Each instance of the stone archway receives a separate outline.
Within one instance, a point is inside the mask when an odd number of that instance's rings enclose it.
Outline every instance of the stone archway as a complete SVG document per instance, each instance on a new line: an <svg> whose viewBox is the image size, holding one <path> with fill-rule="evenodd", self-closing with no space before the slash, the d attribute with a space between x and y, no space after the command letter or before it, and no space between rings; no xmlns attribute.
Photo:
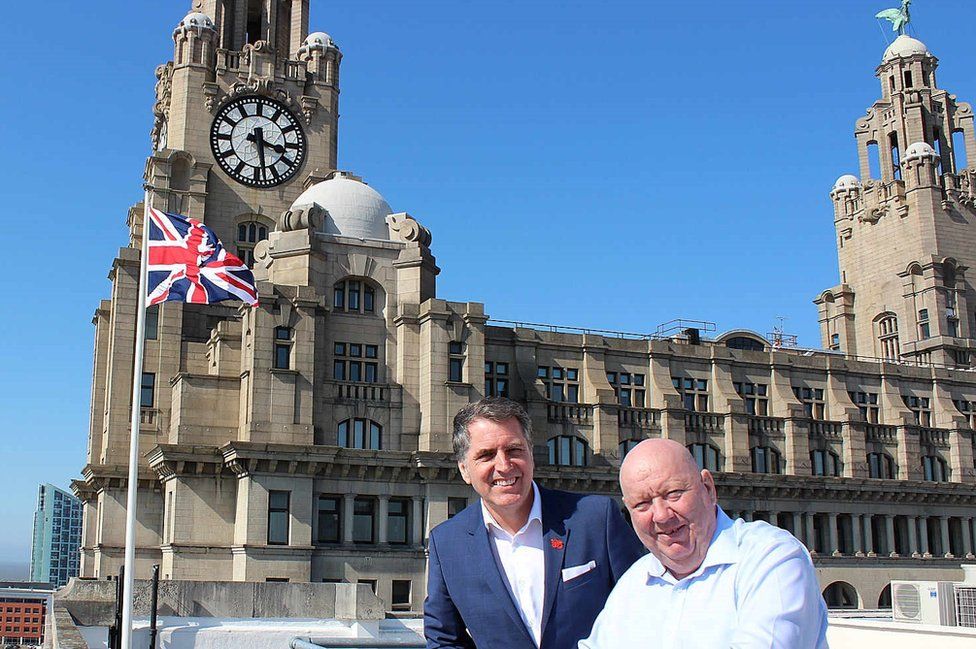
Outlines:
<svg viewBox="0 0 976 649"><path fill-rule="evenodd" d="M878 599L877 608L882 609L891 609L892 607L891 585L890 583L884 587L881 592Z"/></svg>

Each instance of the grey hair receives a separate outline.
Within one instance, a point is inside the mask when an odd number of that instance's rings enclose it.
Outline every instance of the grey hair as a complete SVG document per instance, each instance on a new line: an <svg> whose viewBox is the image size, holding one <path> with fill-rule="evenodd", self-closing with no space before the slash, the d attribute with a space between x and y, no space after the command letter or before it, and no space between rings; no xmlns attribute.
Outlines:
<svg viewBox="0 0 976 649"><path fill-rule="evenodd" d="M463 461L470 446L470 434L468 430L469 425L476 419L483 419L495 422L500 422L514 418L518 420L523 435L531 450L532 442L532 425L530 417L524 407L516 401L502 397L487 397L460 409L453 419L452 443L455 456L458 462Z"/></svg>

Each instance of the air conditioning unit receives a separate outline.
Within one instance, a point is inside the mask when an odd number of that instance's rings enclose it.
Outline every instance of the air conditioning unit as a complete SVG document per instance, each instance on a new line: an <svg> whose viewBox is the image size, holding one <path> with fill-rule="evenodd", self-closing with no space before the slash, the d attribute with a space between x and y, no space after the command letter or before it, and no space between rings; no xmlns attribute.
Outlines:
<svg viewBox="0 0 976 649"><path fill-rule="evenodd" d="M954 583L947 581L891 581L893 621L933 625L956 626Z"/></svg>
<svg viewBox="0 0 976 649"><path fill-rule="evenodd" d="M976 586L968 583L956 583L954 589L956 608L956 617L957 625L963 627L976 628Z"/></svg>

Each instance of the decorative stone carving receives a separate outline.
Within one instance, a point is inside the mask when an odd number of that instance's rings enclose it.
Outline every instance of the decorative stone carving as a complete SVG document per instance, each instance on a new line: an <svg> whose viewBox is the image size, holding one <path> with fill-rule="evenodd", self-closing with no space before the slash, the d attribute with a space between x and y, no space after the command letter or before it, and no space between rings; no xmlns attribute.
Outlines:
<svg viewBox="0 0 976 649"><path fill-rule="evenodd" d="M316 204L305 204L296 206L284 211L278 219L277 229L282 232L310 229L316 229L321 226L324 214L324 210Z"/></svg>
<svg viewBox="0 0 976 649"><path fill-rule="evenodd" d="M429 230L423 226L415 219L406 213L398 213L387 216L386 220L391 230L399 240L406 242L417 242L422 246L429 247L432 240L432 236Z"/></svg>
<svg viewBox="0 0 976 649"><path fill-rule="evenodd" d="M270 254L270 249L271 249L269 241L263 240L256 244L253 251L255 267L265 269L270 268L272 261Z"/></svg>

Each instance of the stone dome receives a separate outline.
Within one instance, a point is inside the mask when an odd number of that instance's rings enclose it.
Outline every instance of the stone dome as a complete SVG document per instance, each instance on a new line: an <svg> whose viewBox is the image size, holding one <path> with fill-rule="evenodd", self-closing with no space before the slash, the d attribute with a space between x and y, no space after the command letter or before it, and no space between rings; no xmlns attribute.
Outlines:
<svg viewBox="0 0 976 649"><path fill-rule="evenodd" d="M215 30L214 24L210 17L203 13L197 12L191 12L184 17L179 24L179 28L190 29L204 29Z"/></svg>
<svg viewBox="0 0 976 649"><path fill-rule="evenodd" d="M326 32L313 32L305 39L300 50L308 51L317 50L325 50L331 47L333 48L337 47L331 37Z"/></svg>
<svg viewBox="0 0 976 649"><path fill-rule="evenodd" d="M861 187L861 184L859 180L856 176L850 174L846 174L839 177L834 184L832 191L839 191L852 189Z"/></svg>
<svg viewBox="0 0 976 649"><path fill-rule="evenodd" d="M321 231L327 234L351 237L362 239L373 239L390 240L390 235L386 217L392 213L390 206L378 192L357 178L342 172L336 172L331 177L308 188L294 201L293 208L305 204L316 204L326 212Z"/></svg>
<svg viewBox="0 0 976 649"><path fill-rule="evenodd" d="M923 159L936 159L938 155L932 146L931 146L925 142L917 142L910 145L905 151L902 161L904 162Z"/></svg>
<svg viewBox="0 0 976 649"><path fill-rule="evenodd" d="M911 37L903 34L898 36L886 50L883 55L883 62L887 62L897 58L909 57L917 54L932 56L923 42Z"/></svg>

